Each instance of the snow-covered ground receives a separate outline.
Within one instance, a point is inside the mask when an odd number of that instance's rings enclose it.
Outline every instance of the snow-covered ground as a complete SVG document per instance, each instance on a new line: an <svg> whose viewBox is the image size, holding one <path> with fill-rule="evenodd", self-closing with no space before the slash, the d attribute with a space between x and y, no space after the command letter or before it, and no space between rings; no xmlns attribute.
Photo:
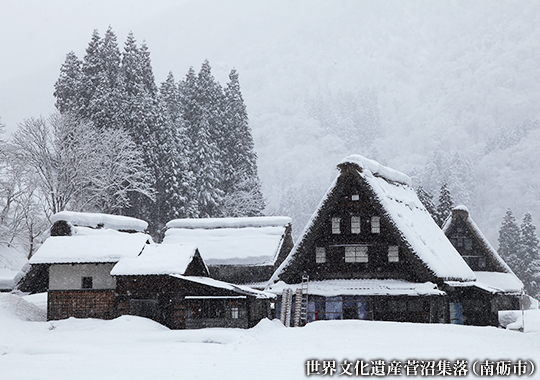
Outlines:
<svg viewBox="0 0 540 380"><path fill-rule="evenodd" d="M382 359L388 363L393 360L404 362L409 359L426 360L467 360L470 367L474 361L533 360L540 358L540 314L530 318L525 333L489 327L478 327L359 321L324 321L312 323L303 328L285 328L277 321L264 320L253 329L213 329L173 331L145 318L126 316L110 321L87 319L72 319L50 322L45 321L45 295L21 297L13 294L0 294L0 379L52 379L56 380L105 379L191 379L298 379L306 377L306 360L332 360L336 360L337 371L331 377L344 378L349 376L339 376L344 359L352 362ZM540 378L540 372L536 371L531 378ZM469 371L469 378L477 377Z"/></svg>

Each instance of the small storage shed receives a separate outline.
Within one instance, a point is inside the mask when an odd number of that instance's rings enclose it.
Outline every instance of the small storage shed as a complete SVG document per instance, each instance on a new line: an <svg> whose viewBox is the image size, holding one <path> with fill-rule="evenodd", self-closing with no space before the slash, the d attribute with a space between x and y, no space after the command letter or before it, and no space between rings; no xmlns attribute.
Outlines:
<svg viewBox="0 0 540 380"><path fill-rule="evenodd" d="M143 232L134 232L146 229L147 223L137 219L112 215L65 212L54 215L52 219L54 223L51 229L51 234L30 260L32 266L48 269L48 307L47 314L50 321L69 317L110 319L115 317L115 298L116 280L110 275L110 271L121 258L137 256L142 252L146 244L151 242L151 237ZM120 230L131 232L120 232Z"/></svg>
<svg viewBox="0 0 540 380"><path fill-rule="evenodd" d="M252 327L262 319L270 315L270 298L268 294L247 287L235 285L210 278L207 266L202 259L196 246L192 244L177 244L164 242L158 245L149 245L139 257L122 259L113 269L111 273L117 280L117 310L120 315L135 315L150 318L173 329L188 329L210 327L226 327L245 328Z"/></svg>

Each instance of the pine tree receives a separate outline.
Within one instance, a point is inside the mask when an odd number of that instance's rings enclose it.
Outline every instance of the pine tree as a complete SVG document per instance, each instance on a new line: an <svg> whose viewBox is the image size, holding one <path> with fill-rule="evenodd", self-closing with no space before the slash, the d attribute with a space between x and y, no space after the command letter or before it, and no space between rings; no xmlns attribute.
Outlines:
<svg viewBox="0 0 540 380"><path fill-rule="evenodd" d="M512 212L509 208L503 219L499 232L499 239L498 237L499 244L498 253L504 261L505 261L518 277L520 277L519 273L521 266L520 260L518 255L520 244L520 229Z"/></svg>
<svg viewBox="0 0 540 380"><path fill-rule="evenodd" d="M423 186L419 186L416 192L419 199L422 203L428 212L432 217L436 222L438 220L437 213L436 209L433 202L433 196L424 189Z"/></svg>
<svg viewBox="0 0 540 380"><path fill-rule="evenodd" d="M55 105L60 113L71 113L75 115L79 114L82 108L81 101L83 97L82 77L81 66L82 62L78 59L74 52L71 52L67 54L65 62L61 67L60 76L55 85L55 90L54 95L56 99Z"/></svg>
<svg viewBox="0 0 540 380"><path fill-rule="evenodd" d="M453 199L447 186L446 182L442 184L440 191L437 208L436 207L437 215L437 223L441 228L448 217L451 213L453 206Z"/></svg>
<svg viewBox="0 0 540 380"><path fill-rule="evenodd" d="M92 38L86 50L86 54L82 64L84 96L83 97L83 106L78 116L92 121L99 129L114 127L118 127L121 120L122 95L121 97L122 87L120 73L120 63L121 57L117 42L117 37L110 26L102 40L97 30L94 31Z"/></svg>
<svg viewBox="0 0 540 380"><path fill-rule="evenodd" d="M205 218L221 216L221 205L223 201L223 192L220 187L220 182L221 178L216 159L219 155L218 149L210 134L210 128L209 117L204 112L200 118L197 127L198 134L194 143L194 147L192 164L194 169L196 196L199 217Z"/></svg>
<svg viewBox="0 0 540 380"><path fill-rule="evenodd" d="M225 214L229 216L251 216L260 215L265 206L260 183L257 172L256 157L253 139L245 105L240 89L237 72L233 69L229 76L230 81L225 89L224 120L227 133L224 137L225 176L224 181L224 190L226 194L226 201Z"/></svg>
<svg viewBox="0 0 540 380"><path fill-rule="evenodd" d="M536 227L532 222L532 217L530 213L526 213L520 228L519 260L518 262L519 268L516 268L516 273L523 281L526 293L534 296L540 292L540 264L539 241L536 234Z"/></svg>

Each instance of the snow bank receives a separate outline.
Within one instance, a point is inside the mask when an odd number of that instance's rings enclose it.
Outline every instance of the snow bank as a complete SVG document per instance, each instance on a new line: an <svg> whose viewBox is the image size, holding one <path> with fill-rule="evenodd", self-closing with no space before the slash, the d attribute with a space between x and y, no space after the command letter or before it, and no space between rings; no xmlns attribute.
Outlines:
<svg viewBox="0 0 540 380"><path fill-rule="evenodd" d="M148 226L147 222L134 218L130 217L97 213L84 213L65 211L57 213L51 217L51 222L54 223L61 220L69 223L75 226L81 226L95 228L101 227L104 228L108 228L116 230L144 232Z"/></svg>
<svg viewBox="0 0 540 380"><path fill-rule="evenodd" d="M515 311L499 311L499 322L501 326L505 327L510 330L520 330L525 326L524 332L540 332L540 309L534 309L532 310L526 310L523 312L519 310ZM525 323L523 323L523 314L524 318Z"/></svg>
<svg viewBox="0 0 540 380"><path fill-rule="evenodd" d="M220 228L210 229L200 228L196 229L186 228L170 228L165 234L164 243L192 243L198 246L200 254L208 265L269 265L273 264L281 248L286 227L282 226L275 226L232 228Z"/></svg>
<svg viewBox="0 0 540 380"><path fill-rule="evenodd" d="M16 284L22 276L22 269L28 261L25 255L12 247L0 246L0 289L9 290L13 289Z"/></svg>
<svg viewBox="0 0 540 380"><path fill-rule="evenodd" d="M151 275L184 274L189 264L192 260L196 252L197 248L194 244L156 244L146 245L143 251L139 256L122 258L112 269L111 275Z"/></svg>
<svg viewBox="0 0 540 380"><path fill-rule="evenodd" d="M6 293L0 293L0 322L5 319L9 319L11 320L16 319L26 321L46 321L46 309L41 308L25 300L18 295Z"/></svg>
<svg viewBox="0 0 540 380"><path fill-rule="evenodd" d="M77 263L114 262L118 261L123 257L134 257L141 253L150 236L142 233L137 233L129 234L110 230L106 233L91 235L59 236L49 237L43 244L30 260L30 264Z"/></svg>
<svg viewBox="0 0 540 380"><path fill-rule="evenodd" d="M169 222L165 225L168 229L173 228L209 229L224 228L235 228L258 227L283 227L289 225L292 221L291 217L277 216L266 216L264 217L250 217L228 218L216 218L194 219L176 219Z"/></svg>
<svg viewBox="0 0 540 380"><path fill-rule="evenodd" d="M46 312L47 308L48 292L43 292L45 293L38 293L22 296L23 299L28 302L36 306L42 310Z"/></svg>

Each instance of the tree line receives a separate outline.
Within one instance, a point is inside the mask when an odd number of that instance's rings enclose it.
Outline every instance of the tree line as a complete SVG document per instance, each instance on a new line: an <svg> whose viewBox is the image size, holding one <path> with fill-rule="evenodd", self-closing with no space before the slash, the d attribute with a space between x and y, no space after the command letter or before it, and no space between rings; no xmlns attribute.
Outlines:
<svg viewBox="0 0 540 380"><path fill-rule="evenodd" d="M499 246L498 253L502 257L512 270L520 279L523 283L525 292L533 297L537 297L540 292L540 248L539 241L536 234L536 227L532 221L532 217L530 213L525 213L521 225L518 224L512 211L508 209L502 221L499 233Z"/></svg>
<svg viewBox="0 0 540 380"><path fill-rule="evenodd" d="M205 59L198 73L191 67L182 80L176 81L172 73L158 87L154 78L147 44L138 44L131 32L128 36L121 52L114 32L110 26L102 38L95 29L82 59L73 52L67 54L54 87L55 106L59 112L49 117L31 118L20 124L11 142L2 141L2 206L1 217L3 241L14 240L13 226L18 225L29 245L51 215L61 210L103 212L133 216L148 221L155 237L169 219L196 217L260 216L265 206L258 175L254 145L245 104L241 93L238 71L231 69L228 82L223 88L212 76L210 63ZM29 228L30 221L16 222L20 212L14 209L25 198L25 208L36 222Z"/></svg>

